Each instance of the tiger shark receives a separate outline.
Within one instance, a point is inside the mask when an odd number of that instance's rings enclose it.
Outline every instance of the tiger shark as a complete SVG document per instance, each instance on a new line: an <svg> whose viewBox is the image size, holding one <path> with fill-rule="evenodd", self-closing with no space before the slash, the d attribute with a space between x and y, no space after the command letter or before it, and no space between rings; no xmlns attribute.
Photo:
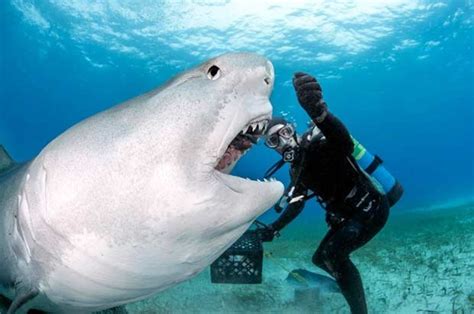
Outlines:
<svg viewBox="0 0 474 314"><path fill-rule="evenodd" d="M253 221L280 198L283 192L283 184L275 180L263 181L246 179L229 174L237 162L263 134L272 113L272 106L269 100L274 81L273 65L265 57L251 53L229 53L210 60L177 76L163 86L81 121L53 140L31 161L19 165L10 159L6 152L0 153L0 243L0 293L13 301L9 313L33 308L38 310L69 313L98 311L143 299L195 276L218 257L245 232Z"/></svg>

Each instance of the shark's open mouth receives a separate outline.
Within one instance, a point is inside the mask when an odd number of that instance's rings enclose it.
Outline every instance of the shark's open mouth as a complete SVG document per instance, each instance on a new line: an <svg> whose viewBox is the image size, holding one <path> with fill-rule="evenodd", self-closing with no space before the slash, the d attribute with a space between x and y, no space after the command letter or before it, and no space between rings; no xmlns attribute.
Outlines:
<svg viewBox="0 0 474 314"><path fill-rule="evenodd" d="M240 158L243 155L253 146L264 133L269 122L269 118L266 118L248 123L238 134L231 142L222 156L218 161L215 169L224 173L229 173L233 166Z"/></svg>

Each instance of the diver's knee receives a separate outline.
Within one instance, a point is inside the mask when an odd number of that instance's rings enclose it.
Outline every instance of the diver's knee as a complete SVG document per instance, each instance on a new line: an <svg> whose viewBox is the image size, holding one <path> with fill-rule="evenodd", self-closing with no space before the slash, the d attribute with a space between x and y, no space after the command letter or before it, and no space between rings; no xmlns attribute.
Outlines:
<svg viewBox="0 0 474 314"><path fill-rule="evenodd" d="M329 261L329 259L326 252L323 250L317 250L312 257L312 263L318 267L325 269L327 264Z"/></svg>

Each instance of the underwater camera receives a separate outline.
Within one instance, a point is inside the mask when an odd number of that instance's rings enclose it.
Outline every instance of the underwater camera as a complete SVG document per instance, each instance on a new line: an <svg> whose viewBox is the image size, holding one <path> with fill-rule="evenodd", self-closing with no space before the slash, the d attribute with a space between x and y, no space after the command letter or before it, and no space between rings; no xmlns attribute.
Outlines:
<svg viewBox="0 0 474 314"><path fill-rule="evenodd" d="M249 229L228 249L216 260L210 265L211 283L243 284L258 284L262 283L263 247L262 243L267 241L264 236L265 229L267 231L267 226L259 221L255 221L255 229Z"/></svg>

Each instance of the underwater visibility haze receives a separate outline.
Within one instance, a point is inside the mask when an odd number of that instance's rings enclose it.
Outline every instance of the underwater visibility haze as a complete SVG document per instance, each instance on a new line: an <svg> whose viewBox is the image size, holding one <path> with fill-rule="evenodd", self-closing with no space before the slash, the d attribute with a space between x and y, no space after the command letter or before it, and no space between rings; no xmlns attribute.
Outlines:
<svg viewBox="0 0 474 314"><path fill-rule="evenodd" d="M428 0L248 1L119 1L51 0L47 1L8 0L0 2L0 142L16 161L31 160L54 138L79 121L159 86L176 75L220 54L230 52L253 52L263 55L273 63L275 79L271 100L274 116L281 115L294 122L299 133L306 131L309 118L297 101L291 80L295 72L303 71L314 75L320 83L329 109L343 121L353 136L372 153L381 156L385 166L404 187L404 195L391 212L388 224L369 244L352 255L363 279L369 311L375 313L469 313L474 310L474 137L474 2L470 0ZM326 231L322 210L314 200L308 202L302 214L271 243L264 243L263 283L258 285L211 284L208 270L191 280L144 300L126 306L129 313L251 313L347 313L348 307L337 288L307 270L324 274L311 263L311 256ZM241 159L232 173L258 180L280 157L260 142ZM294 269L303 269L308 284L318 287L309 294L299 294L298 284L287 275ZM271 208L259 220L271 223L278 215ZM285 166L275 176L285 184L290 180Z"/></svg>

